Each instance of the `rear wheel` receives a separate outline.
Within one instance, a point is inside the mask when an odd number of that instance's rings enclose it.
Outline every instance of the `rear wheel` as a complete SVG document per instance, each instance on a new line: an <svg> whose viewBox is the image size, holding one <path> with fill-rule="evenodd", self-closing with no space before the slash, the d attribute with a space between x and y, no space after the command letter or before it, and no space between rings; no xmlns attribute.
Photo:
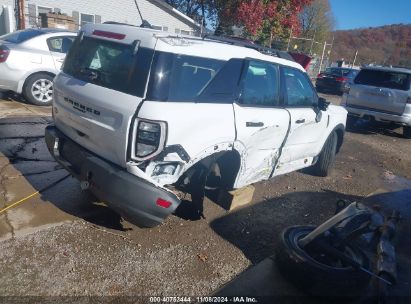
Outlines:
<svg viewBox="0 0 411 304"><path fill-rule="evenodd" d="M411 126L404 126L403 129L403 136L408 139L411 139Z"/></svg>
<svg viewBox="0 0 411 304"><path fill-rule="evenodd" d="M315 175L324 177L328 176L334 164L337 150L337 136L336 132L332 132L325 143L323 148L316 163L313 167L313 172Z"/></svg>
<svg viewBox="0 0 411 304"><path fill-rule="evenodd" d="M327 297L353 297L360 296L365 288L369 285L370 280L370 276L365 272L346 264L342 261L321 251L320 247L301 248L298 241L315 229L315 227L309 226L296 226L287 228L281 235L281 241L277 249L276 256L277 265L282 275L298 287L311 294L316 296ZM370 264L368 257L359 249L348 244L337 249L361 265L364 269L369 270Z"/></svg>
<svg viewBox="0 0 411 304"><path fill-rule="evenodd" d="M27 80L24 87L23 94L26 99L31 103L35 105L46 106L51 105L53 97L53 78L50 74L42 73L38 73L30 76Z"/></svg>

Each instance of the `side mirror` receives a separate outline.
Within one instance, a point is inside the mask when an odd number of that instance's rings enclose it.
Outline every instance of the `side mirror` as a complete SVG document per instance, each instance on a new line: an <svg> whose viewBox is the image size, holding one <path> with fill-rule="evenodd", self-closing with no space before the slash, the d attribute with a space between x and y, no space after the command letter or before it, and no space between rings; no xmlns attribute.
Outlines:
<svg viewBox="0 0 411 304"><path fill-rule="evenodd" d="M329 105L330 105L330 101L329 103L325 98L319 97L318 102L318 107L321 111L325 111L327 110Z"/></svg>
<svg viewBox="0 0 411 304"><path fill-rule="evenodd" d="M321 121L322 119L322 111L326 111L327 110L329 105L330 105L330 102L327 102L325 98L319 97L318 99L318 103L314 106L314 110L316 113L316 121L317 123Z"/></svg>

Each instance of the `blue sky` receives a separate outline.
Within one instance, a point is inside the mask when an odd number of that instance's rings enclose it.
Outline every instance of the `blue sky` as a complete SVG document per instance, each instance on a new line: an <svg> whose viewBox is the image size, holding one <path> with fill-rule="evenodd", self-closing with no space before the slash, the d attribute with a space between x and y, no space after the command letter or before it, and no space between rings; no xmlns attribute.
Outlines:
<svg viewBox="0 0 411 304"><path fill-rule="evenodd" d="M364 27L372 27L390 24L396 24L400 23L411 24L411 0L330 0L331 6L336 19L336 29L350 29Z"/></svg>

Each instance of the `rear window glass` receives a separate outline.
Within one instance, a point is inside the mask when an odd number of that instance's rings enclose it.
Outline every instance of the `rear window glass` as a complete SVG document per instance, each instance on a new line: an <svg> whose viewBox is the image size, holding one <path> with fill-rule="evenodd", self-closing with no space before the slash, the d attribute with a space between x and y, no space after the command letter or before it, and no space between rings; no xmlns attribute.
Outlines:
<svg viewBox="0 0 411 304"><path fill-rule="evenodd" d="M153 50L140 47L136 53L134 45L128 44L123 44L94 38L84 37L80 43L77 39L69 52L64 65L63 72L81 80L114 90L136 96L143 97L152 57L154 52Z"/></svg>
<svg viewBox="0 0 411 304"><path fill-rule="evenodd" d="M360 72L355 79L354 83L363 85L367 85L386 88L402 90L410 90L411 75L404 73L387 71L371 70L364 70L360 70Z"/></svg>
<svg viewBox="0 0 411 304"><path fill-rule="evenodd" d="M27 30L17 31L12 33L1 36L0 35L0 40L6 41L12 43L16 43L16 44L24 42L30 39L41 35L45 33L44 32L37 30L33 29L29 29Z"/></svg>
<svg viewBox="0 0 411 304"><path fill-rule="evenodd" d="M195 101L216 76L225 63L224 61L214 59L160 52L156 52L153 64L147 97L149 100L164 101Z"/></svg>

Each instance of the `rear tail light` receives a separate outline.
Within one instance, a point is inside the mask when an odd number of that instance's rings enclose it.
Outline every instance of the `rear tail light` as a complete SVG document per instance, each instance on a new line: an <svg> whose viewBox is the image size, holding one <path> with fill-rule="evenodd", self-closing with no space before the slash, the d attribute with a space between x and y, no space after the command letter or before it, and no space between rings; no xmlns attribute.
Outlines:
<svg viewBox="0 0 411 304"><path fill-rule="evenodd" d="M165 122L154 121L138 120L134 131L135 141L132 151L132 158L138 161L142 161L151 158L160 153L164 146L165 142L167 128Z"/></svg>
<svg viewBox="0 0 411 304"><path fill-rule="evenodd" d="M169 208L172 204L171 202L160 198L158 198L156 202L156 206L157 205L164 208Z"/></svg>
<svg viewBox="0 0 411 304"><path fill-rule="evenodd" d="M334 79L337 81L340 82L345 82L349 79L345 77L339 77Z"/></svg>
<svg viewBox="0 0 411 304"><path fill-rule="evenodd" d="M2 63L6 61L10 53L10 50L8 48L4 46L0 46L0 63Z"/></svg>
<svg viewBox="0 0 411 304"><path fill-rule="evenodd" d="M317 75L317 78L322 78L323 76L323 74L321 73Z"/></svg>

